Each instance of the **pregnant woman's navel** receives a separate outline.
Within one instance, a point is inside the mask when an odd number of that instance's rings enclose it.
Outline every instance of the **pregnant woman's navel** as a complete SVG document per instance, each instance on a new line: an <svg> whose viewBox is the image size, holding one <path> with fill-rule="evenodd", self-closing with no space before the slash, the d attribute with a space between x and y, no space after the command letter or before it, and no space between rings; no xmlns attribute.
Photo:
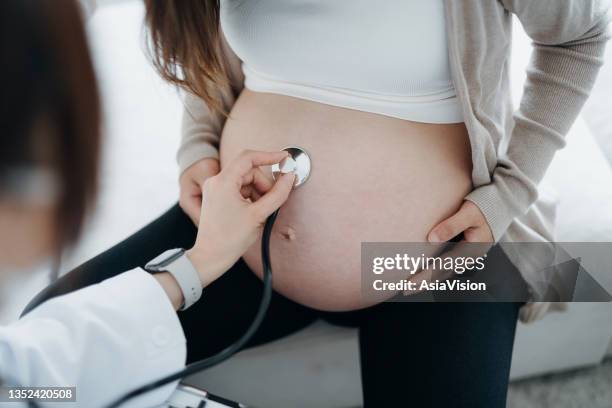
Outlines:
<svg viewBox="0 0 612 408"><path fill-rule="evenodd" d="M309 180L294 191L281 209L275 226L270 249L274 273L273 282L276 290L294 301L322 310L348 310L369 306L362 302L360 252L363 241L424 241L429 229L458 208L471 187L469 143L464 125L426 125L347 109L339 108L279 95L255 93L247 90L243 92L233 109L224 129L220 149L222 165L245 149L278 150L296 144L309 152L312 168ZM260 241L243 256L249 267L261 278Z"/></svg>

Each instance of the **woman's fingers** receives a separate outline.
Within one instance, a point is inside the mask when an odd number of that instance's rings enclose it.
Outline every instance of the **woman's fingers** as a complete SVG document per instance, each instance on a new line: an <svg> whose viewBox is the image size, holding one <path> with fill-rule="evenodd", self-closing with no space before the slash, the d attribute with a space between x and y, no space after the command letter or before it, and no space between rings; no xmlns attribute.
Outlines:
<svg viewBox="0 0 612 408"><path fill-rule="evenodd" d="M272 188L253 204L253 206L259 217L262 217L262 221L276 210L287 200L295 182L295 174L292 172L284 174L277 180Z"/></svg>
<svg viewBox="0 0 612 408"><path fill-rule="evenodd" d="M180 188L180 198L179 202L182 209L191 219L198 226L201 213L202 201L202 187L205 180L218 174L219 172L219 161L215 159L202 159L192 165L184 171L179 180Z"/></svg>
<svg viewBox="0 0 612 408"><path fill-rule="evenodd" d="M467 229L463 232L464 238L467 242L474 242L472 243L481 242L492 242L493 238L487 225L482 225L478 227L471 227Z"/></svg>
<svg viewBox="0 0 612 408"><path fill-rule="evenodd" d="M473 226L473 219L471 215L471 211L464 205L462 205L458 212L435 226L430 232L427 238L429 242L445 242L458 235L467 229Z"/></svg>
<svg viewBox="0 0 612 408"><path fill-rule="evenodd" d="M270 165L278 163L288 156L288 152L284 151L273 152L251 151L244 151L227 166L222 172L234 179L237 179L246 176L250 170L259 166Z"/></svg>
<svg viewBox="0 0 612 408"><path fill-rule="evenodd" d="M189 217L196 226L199 221L201 211L202 201L201 195L201 191L198 185L194 183L188 186L182 186L180 193L179 202L181 208Z"/></svg>
<svg viewBox="0 0 612 408"><path fill-rule="evenodd" d="M485 255L491 248L492 244L489 242L469 242L466 240L461 240L452 247L436 256L438 258L446 260L453 259L457 260L462 259L476 259ZM460 270L458 268L452 269L436 268L442 264L433 263L430 268L419 271L407 280L415 282L417 288L420 288L420 284L424 280L428 282L441 281L455 278L470 269ZM422 290L406 290L402 293L406 296L418 293Z"/></svg>

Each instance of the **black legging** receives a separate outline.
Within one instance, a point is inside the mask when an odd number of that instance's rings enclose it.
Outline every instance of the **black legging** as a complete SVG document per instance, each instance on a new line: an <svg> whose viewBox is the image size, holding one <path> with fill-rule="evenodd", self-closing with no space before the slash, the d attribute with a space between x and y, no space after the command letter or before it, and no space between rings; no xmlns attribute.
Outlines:
<svg viewBox="0 0 612 408"><path fill-rule="evenodd" d="M519 303L385 303L355 312L322 312L298 304L274 292L268 313L261 327L248 346L254 346L278 339L300 330L320 317L334 324L358 327L363 395L365 407L396 407L400 406L493 408L505 406L511 358ZM253 318L260 301L262 283L241 259L224 275L205 289L202 300L179 316L187 338L188 361L192 362L213 355L237 339L246 329ZM47 299L93 284L144 264L167 249L192 247L197 229L179 207L175 206L159 218L129 238L69 273L36 297L27 308L31 308Z"/></svg>

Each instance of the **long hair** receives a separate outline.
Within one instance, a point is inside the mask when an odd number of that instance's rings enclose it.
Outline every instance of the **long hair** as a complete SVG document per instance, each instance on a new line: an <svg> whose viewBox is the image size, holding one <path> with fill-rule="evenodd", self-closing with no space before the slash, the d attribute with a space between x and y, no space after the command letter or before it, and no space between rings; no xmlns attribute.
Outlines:
<svg viewBox="0 0 612 408"><path fill-rule="evenodd" d="M6 176L15 168L45 168L54 174L58 182L56 227L58 249L65 244L73 243L79 234L85 214L93 204L96 195L101 133L100 129L101 113L99 97L93 65L91 60L79 7L75 0L1 0L0 5L0 157L0 176Z"/></svg>
<svg viewBox="0 0 612 408"><path fill-rule="evenodd" d="M219 91L229 86L227 71L222 58L222 50L219 26L220 12L219 0L145 0L146 14L145 23L147 27L149 55L154 66L163 79L200 97L212 109L224 113Z"/></svg>

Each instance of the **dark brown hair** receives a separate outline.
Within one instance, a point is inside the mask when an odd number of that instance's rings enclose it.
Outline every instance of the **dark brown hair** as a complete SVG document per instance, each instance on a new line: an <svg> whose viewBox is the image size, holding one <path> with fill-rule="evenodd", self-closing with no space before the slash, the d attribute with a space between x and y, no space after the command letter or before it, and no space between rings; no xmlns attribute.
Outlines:
<svg viewBox="0 0 612 408"><path fill-rule="evenodd" d="M90 57L79 7L74 0L1 0L0 5L0 128L0 176L6 176L12 169L45 167L55 174L59 182L59 201L57 205L57 246L73 242L79 234L84 216L93 203L96 194L100 143L100 105L93 65Z"/></svg>
<svg viewBox="0 0 612 408"><path fill-rule="evenodd" d="M219 0L145 0L146 14L146 24L149 36L148 47L152 63L163 79L180 87L202 98L211 109L223 112L219 91L228 87L227 71L221 56L221 46L219 26L220 7Z"/></svg>

